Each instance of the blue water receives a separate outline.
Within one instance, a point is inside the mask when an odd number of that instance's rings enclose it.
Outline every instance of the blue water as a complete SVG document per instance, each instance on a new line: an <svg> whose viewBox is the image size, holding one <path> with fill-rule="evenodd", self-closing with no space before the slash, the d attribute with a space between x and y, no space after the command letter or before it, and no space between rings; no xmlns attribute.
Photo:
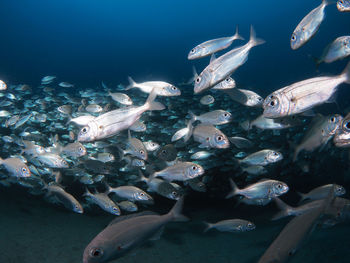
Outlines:
<svg viewBox="0 0 350 263"><path fill-rule="evenodd" d="M294 82L319 75L338 74L342 71L349 59L321 65L317 71L312 58L321 55L324 48L337 37L350 34L350 13L339 13L334 4L326 7L326 17L314 38L299 50L293 51L290 47L290 37L295 27L306 14L322 2L318 0L301 0L283 1L267 0L233 1L202 1L180 0L176 1L96 0L20 0L1 0L0 5L0 78L9 85L24 83L36 88L44 75L55 75L61 81L73 83L77 89L99 88L102 80L113 90L120 83L127 84L127 76L132 76L136 81L161 80L176 84L186 81L192 76L192 64L200 71L209 63L209 57L194 62L187 60L187 54L195 45L210 39L233 35L237 24L245 41L235 42L233 46L244 44L249 38L249 29L252 24L258 37L264 39L266 43L253 49L247 62L234 73L233 77L241 87L250 88L264 97L272 91ZM106 214L94 215L78 215L48 204L39 197L34 197L27 194L21 195L22 188L18 187L0 194L1 220L0 226L6 228L5 238L0 238L0 247L5 248L3 254L0 248L0 263L44 263L49 262L76 263L81 259L84 247L113 217ZM156 258L158 262L255 262L278 234L287 221L272 223L263 216L265 209L247 207L243 215L250 219L256 219L258 227L256 232L238 238L223 234L213 234L203 237L201 220L219 220L238 215L231 204L219 198L211 203L201 205L199 210L195 203L208 197L203 193L185 209L195 219L190 225L170 226L164 240L144 248L129 257L122 258L119 262L139 262L143 257L147 263ZM304 250L297 254L294 262L348 262L349 253L345 245L349 243L349 225L341 225L332 231L328 229L315 234ZM336 180L346 185L349 192L349 183L344 177L348 172L346 151L339 162L328 163L327 155L322 154L323 163L326 167L324 176L315 180L316 174L305 179L297 175L293 185L307 188ZM337 101L343 115L350 99L349 85L341 85ZM173 203L164 204L162 213L167 212ZM311 165L319 166L317 157ZM330 105L331 109L337 110L336 105ZM277 171L283 172L283 167L279 166ZM191 103L192 95L187 98Z"/></svg>

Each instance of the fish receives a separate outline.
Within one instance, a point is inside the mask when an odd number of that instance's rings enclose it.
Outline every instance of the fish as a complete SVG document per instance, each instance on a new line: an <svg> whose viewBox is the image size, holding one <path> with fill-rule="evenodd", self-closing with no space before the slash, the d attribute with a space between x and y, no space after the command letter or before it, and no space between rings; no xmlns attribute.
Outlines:
<svg viewBox="0 0 350 263"><path fill-rule="evenodd" d="M253 142L245 138L236 136L234 137L228 137L229 141L236 147L240 149L247 148L252 148L254 146Z"/></svg>
<svg viewBox="0 0 350 263"><path fill-rule="evenodd" d="M183 197L176 202L176 203L172 209L168 214L163 215L147 212L143 212L119 217L115 219L90 242L85 249L83 255L83 263L97 263L108 262L116 259L126 254L130 250L140 246L146 241L152 238L156 234L168 223L172 221L187 221L188 219L184 216L181 213L183 202Z"/></svg>
<svg viewBox="0 0 350 263"><path fill-rule="evenodd" d="M275 163L283 159L283 155L280 152L269 149L264 149L249 155L243 159L238 161L240 165L249 166L257 166L255 165L265 166L272 163Z"/></svg>
<svg viewBox="0 0 350 263"><path fill-rule="evenodd" d="M6 90L7 88L7 87L6 83L2 80L0 80L0 90Z"/></svg>
<svg viewBox="0 0 350 263"><path fill-rule="evenodd" d="M245 130L247 131L254 127L264 130L271 130L269 129L276 130L285 129L296 126L301 124L301 120L295 115L279 118L270 119L272 118L266 118L262 115L251 121L248 120L241 123L241 127Z"/></svg>
<svg viewBox="0 0 350 263"><path fill-rule="evenodd" d="M157 151L156 156L156 157L164 161L169 162L173 161L176 159L178 152L176 148L172 144L168 144L163 146Z"/></svg>
<svg viewBox="0 0 350 263"><path fill-rule="evenodd" d="M234 79L230 77L226 77L226 78L211 88L209 89L214 90L225 90L232 89L236 87L236 83Z"/></svg>
<svg viewBox="0 0 350 263"><path fill-rule="evenodd" d="M236 30L236 31L234 35L230 37L224 37L210 40L202 43L191 49L191 50L188 55L188 59L191 60L202 58L210 55L227 48L236 40L245 40L240 36L238 32L238 27L237 25Z"/></svg>
<svg viewBox="0 0 350 263"><path fill-rule="evenodd" d="M140 188L133 186L121 186L113 188L111 187L106 183L106 188L107 188L106 192L109 194L110 193L115 193L118 197L129 200L129 201L145 203L146 204L153 204L154 202L152 197Z"/></svg>
<svg viewBox="0 0 350 263"><path fill-rule="evenodd" d="M238 201L237 206L242 203L246 204L247 205L261 206L265 206L269 204L273 199L274 198L253 198L253 199L242 196L239 197L241 197Z"/></svg>
<svg viewBox="0 0 350 263"><path fill-rule="evenodd" d="M300 203L307 200L310 201L318 200L326 198L327 194L328 194L330 189L333 189L334 191L334 196L341 196L345 194L346 192L345 188L343 186L335 184L329 184L325 185L318 187L315 188L309 192L304 194L302 193L297 193L301 196Z"/></svg>
<svg viewBox="0 0 350 263"><path fill-rule="evenodd" d="M130 106L131 104L132 106L133 102L130 97L126 94L122 93L111 93L109 90L108 95L112 97L113 100L121 104Z"/></svg>
<svg viewBox="0 0 350 263"><path fill-rule="evenodd" d="M58 111L64 114L70 115L72 112L72 105L68 105L68 104L66 105L62 105L57 108Z"/></svg>
<svg viewBox="0 0 350 263"><path fill-rule="evenodd" d="M138 120L139 121L137 121L131 126L130 126L129 130L131 130L137 132L143 132L147 130L147 129L146 125L142 122Z"/></svg>
<svg viewBox="0 0 350 263"><path fill-rule="evenodd" d="M42 84L48 84L52 82L56 77L57 76L46 76L41 79Z"/></svg>
<svg viewBox="0 0 350 263"><path fill-rule="evenodd" d="M62 146L58 147L58 152L67 156L76 158L81 157L87 154L87 151L85 147L79 142L73 142L75 143L70 143L65 146Z"/></svg>
<svg viewBox="0 0 350 263"><path fill-rule="evenodd" d="M318 59L315 60L317 66L322 63L331 63L335 61L343 59L348 56L350 55L350 36L342 36L337 38L326 47L323 52L322 56Z"/></svg>
<svg viewBox="0 0 350 263"><path fill-rule="evenodd" d="M31 176L31 172L27 165L20 159L16 157L11 157L4 159L0 158L0 165L3 165L8 172L9 172L10 176L17 177L19 178L20 177L26 178Z"/></svg>
<svg viewBox="0 0 350 263"><path fill-rule="evenodd" d="M342 119L343 117L337 114L329 116L325 116L319 115L314 118L314 121L302 140L302 141L295 149L293 157L293 162L297 161L297 157L302 150L312 151L319 147L327 144L328 142L336 133L341 124Z"/></svg>
<svg viewBox="0 0 350 263"><path fill-rule="evenodd" d="M106 193L98 193L92 194L86 187L86 192L82 195L84 196L90 200L95 204L105 211L114 215L120 216L121 212L118 206L110 199Z"/></svg>
<svg viewBox="0 0 350 263"><path fill-rule="evenodd" d="M308 234L312 231L313 227L321 216L326 213L334 199L331 189L328 194L326 200L324 198L321 206L306 213L301 215L294 218L287 224L265 252L259 260L258 263L280 263L285 262L292 256L293 256L300 247L301 242L306 238Z"/></svg>
<svg viewBox="0 0 350 263"><path fill-rule="evenodd" d="M268 173L268 172L264 166L258 165L253 165L255 166L242 167L242 171L248 173L248 174L257 176L262 175Z"/></svg>
<svg viewBox="0 0 350 263"><path fill-rule="evenodd" d="M46 196L49 197L54 197L58 202L62 204L68 209L77 213L81 214L84 212L83 208L80 203L76 200L76 198L69 193L65 191L62 187L55 183L51 183L47 185L45 183L44 189L47 190Z"/></svg>
<svg viewBox="0 0 350 263"><path fill-rule="evenodd" d="M314 107L331 100L333 95L337 91L337 86L343 83L350 84L350 62L349 62L343 72L337 76L326 76L313 78L298 82L280 89L272 93L265 98L263 105L264 113L263 111L263 116L267 118L278 118L292 115L304 112Z"/></svg>
<svg viewBox="0 0 350 263"><path fill-rule="evenodd" d="M115 158L113 154L106 152L104 153L98 153L96 159L97 160L104 163L108 162L112 162L115 161ZM93 159L92 157L89 158Z"/></svg>
<svg viewBox="0 0 350 263"><path fill-rule="evenodd" d="M71 88L75 86L74 85L70 83L66 82L60 82L58 85L61 87L67 88Z"/></svg>
<svg viewBox="0 0 350 263"><path fill-rule="evenodd" d="M127 200L123 200L125 201L118 202L117 205L121 208L119 209L124 210L128 212L134 212L138 211L138 208L136 204Z"/></svg>
<svg viewBox="0 0 350 263"><path fill-rule="evenodd" d="M232 121L232 114L227 111L221 110L213 110L215 111L208 112L197 116L191 112L189 112L190 115L193 122L196 121L200 121L201 123L215 125L221 125L229 123Z"/></svg>
<svg viewBox="0 0 350 263"><path fill-rule="evenodd" d="M207 151L199 151L195 153L190 156L191 159L198 160L203 160L208 158L214 154Z"/></svg>
<svg viewBox="0 0 350 263"><path fill-rule="evenodd" d="M322 3L316 8L306 15L297 26L293 32L291 38L290 43L291 49L295 50L299 48L309 41L317 32L323 20L325 15L324 12L325 7L329 4L328 0L322 0Z"/></svg>
<svg viewBox="0 0 350 263"><path fill-rule="evenodd" d="M337 9L341 12L350 12L350 1L348 0L338 0L336 6L337 4Z"/></svg>
<svg viewBox="0 0 350 263"><path fill-rule="evenodd" d="M231 185L232 190L226 197L226 199L230 198L236 195L242 195L247 198L252 199L261 199L272 198L285 194L289 189L288 185L283 182L275 180L267 179L263 179L258 182L251 185L243 189L239 189L232 179L230 177L229 181Z"/></svg>
<svg viewBox="0 0 350 263"><path fill-rule="evenodd" d="M228 95L232 100L249 107L262 107L264 99L258 94L255 92L250 90L244 89L232 89L228 90L224 90L224 93Z"/></svg>
<svg viewBox="0 0 350 263"><path fill-rule="evenodd" d="M164 96L168 97L173 96L179 96L181 95L181 91L175 86L166 82L160 81L149 81L141 83L137 83L130 77L128 77L129 83L129 85L124 89L127 90L134 88L139 88L142 92L147 93L151 93L153 89L155 93L158 96Z"/></svg>
<svg viewBox="0 0 350 263"><path fill-rule="evenodd" d="M90 104L86 106L85 109L87 112L94 113L99 113L103 111L103 109L100 105L96 104Z"/></svg>
<svg viewBox="0 0 350 263"><path fill-rule="evenodd" d="M210 95L206 95L204 96L200 99L200 103L203 105L209 105L214 103L215 101L214 97Z"/></svg>
<svg viewBox="0 0 350 263"><path fill-rule="evenodd" d="M201 143L198 147L201 148L215 148L222 149L229 148L230 144L228 139L227 136L218 129L211 125L202 124L198 124L193 130L193 137L194 141Z"/></svg>
<svg viewBox="0 0 350 263"><path fill-rule="evenodd" d="M69 166L66 160L64 159L60 156L56 154L52 153L45 153L37 155L34 157L42 163L42 164L46 165L51 168L68 168Z"/></svg>
<svg viewBox="0 0 350 263"><path fill-rule="evenodd" d="M96 118L95 116L89 115L82 115L84 116L74 117L76 118L72 118L66 123L68 124L72 122L79 126L85 126L90 122Z"/></svg>
<svg viewBox="0 0 350 263"><path fill-rule="evenodd" d="M143 160L147 160L148 158L148 154L146 149L142 141L136 138L132 137L131 136L130 130L128 130L128 136L127 149L123 151L123 154L130 154L138 158Z"/></svg>
<svg viewBox="0 0 350 263"><path fill-rule="evenodd" d="M340 126L337 131L334 137L333 141L335 146L344 148L350 146L350 114L347 114L343 119Z"/></svg>
<svg viewBox="0 0 350 263"><path fill-rule="evenodd" d="M16 123L14 127L16 130L19 127L23 125L31 118L33 114L31 113L29 114L28 114L20 118Z"/></svg>
<svg viewBox="0 0 350 263"><path fill-rule="evenodd" d="M0 113L0 117L7 117L13 115L11 113L5 110L1 110Z"/></svg>
<svg viewBox="0 0 350 263"><path fill-rule="evenodd" d="M155 178L156 177L161 177L166 180L170 182L173 181L185 181L203 175L205 171L204 171L203 167L198 164L191 162L179 162L166 168L158 172L156 172L151 175L151 179Z"/></svg>
<svg viewBox="0 0 350 263"><path fill-rule="evenodd" d="M227 219L229 220L224 220L214 223L210 223L204 222L206 225L204 232L206 232L211 229L215 229L221 232L233 232L235 233L240 232L244 232L253 230L256 228L255 224L249 221L241 219Z"/></svg>
<svg viewBox="0 0 350 263"><path fill-rule="evenodd" d="M242 65L247 61L250 49L254 47L264 43L264 41L260 39L256 38L255 31L251 25L250 36L250 40L243 46L234 49L226 53L214 60L210 62L208 66L203 70L195 80L194 93L197 94L206 90L214 86L232 74L236 69Z"/></svg>
<svg viewBox="0 0 350 263"><path fill-rule="evenodd" d="M157 143L153 141L147 141L142 143L144 144L144 145L147 151L148 152L150 152L157 151L160 147L161 146Z"/></svg>
<svg viewBox="0 0 350 263"><path fill-rule="evenodd" d="M132 106L110 111L99 116L94 119L81 129L78 135L78 142L86 142L98 140L114 136L114 135L123 130L127 129L135 123L141 116L145 111L152 110L162 110L166 107L162 104L154 101L157 94L153 91L149 96L147 100L143 106L136 107Z"/></svg>

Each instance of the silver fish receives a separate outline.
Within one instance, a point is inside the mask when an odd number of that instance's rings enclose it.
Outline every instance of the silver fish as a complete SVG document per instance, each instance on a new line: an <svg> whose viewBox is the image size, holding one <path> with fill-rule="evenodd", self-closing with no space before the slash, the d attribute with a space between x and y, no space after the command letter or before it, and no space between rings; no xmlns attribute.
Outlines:
<svg viewBox="0 0 350 263"><path fill-rule="evenodd" d="M198 160L203 160L208 158L212 155L214 154L206 151L199 151L195 153L190 156L191 159Z"/></svg>
<svg viewBox="0 0 350 263"><path fill-rule="evenodd" d="M268 149L264 149L264 150L259 151L249 155L243 159L238 161L241 165L252 166L260 165L261 166L265 166L269 164L277 162L283 159L283 155L280 152Z"/></svg>
<svg viewBox="0 0 350 263"><path fill-rule="evenodd" d="M198 147L201 148L217 148L221 149L228 148L230 145L229 141L225 134L223 133L218 129L211 125L207 125L201 124L196 126L193 130L193 137L194 141L201 143Z"/></svg>
<svg viewBox="0 0 350 263"><path fill-rule="evenodd" d="M111 93L110 91L108 92L109 96L111 96L113 100L121 104L130 106L131 104L132 106L133 102L129 96L123 93Z"/></svg>
<svg viewBox="0 0 350 263"><path fill-rule="evenodd" d="M253 142L245 138L236 136L234 137L230 137L228 138L231 143L235 145L234 146L240 149L246 148L250 148L254 146Z"/></svg>
<svg viewBox="0 0 350 263"><path fill-rule="evenodd" d="M134 212L138 211L138 208L136 204L127 200L123 200L125 201L118 202L117 205L121 208L119 209L124 210L128 212Z"/></svg>
<svg viewBox="0 0 350 263"><path fill-rule="evenodd" d="M0 158L0 165L3 165L10 175L16 177L30 177L31 175L30 169L28 167L21 159L14 157L9 157L11 158L4 159Z"/></svg>
<svg viewBox="0 0 350 263"><path fill-rule="evenodd" d="M249 221L240 219L228 219L230 220L225 220L214 223L211 223L203 222L207 225L204 231L205 232L206 232L211 229L215 229L221 232L241 232L250 231L255 229L255 224Z"/></svg>
<svg viewBox="0 0 350 263"><path fill-rule="evenodd" d="M65 114L70 115L72 112L72 106L70 105L62 105L58 107L57 110L62 113Z"/></svg>
<svg viewBox="0 0 350 263"><path fill-rule="evenodd" d="M264 41L256 38L255 33L253 27L251 27L250 39L248 43L243 46L236 48L228 52L216 59L211 62L200 74L195 80L194 91L195 94L202 92L207 89L217 84L229 76L239 67L244 64L247 60L250 49L256 46L264 43Z"/></svg>
<svg viewBox="0 0 350 263"><path fill-rule="evenodd" d="M74 85L70 83L66 82L61 82L58 84L60 87L69 88L74 87Z"/></svg>
<svg viewBox="0 0 350 263"><path fill-rule="evenodd" d="M350 1L348 0L338 0L337 3L337 9L341 12L350 12Z"/></svg>
<svg viewBox="0 0 350 263"><path fill-rule="evenodd" d="M17 121L14 128L16 129L24 124L31 118L33 114L31 113L29 114L25 116L24 116Z"/></svg>
<svg viewBox="0 0 350 263"><path fill-rule="evenodd" d="M264 101L262 97L255 92L250 90L244 89L231 89L229 90L224 90L224 91L232 100L237 102L243 105L250 107L261 107Z"/></svg>
<svg viewBox="0 0 350 263"><path fill-rule="evenodd" d="M144 145L141 140L137 139L138 138L131 137L130 130L128 130L128 138L127 147L125 151L122 152L125 154L130 154L138 158L143 160L147 160L148 158L148 154L146 149Z"/></svg>
<svg viewBox="0 0 350 263"><path fill-rule="evenodd" d="M46 76L42 78L41 81L43 83L48 84L52 82L56 77L57 76Z"/></svg>
<svg viewBox="0 0 350 263"><path fill-rule="evenodd" d="M64 154L67 156L77 158L86 155L87 151L85 147L79 142L76 142L68 144L60 149L60 153Z"/></svg>
<svg viewBox="0 0 350 263"><path fill-rule="evenodd" d="M109 198L107 194L103 193L96 193L94 194L90 193L88 189L86 187L86 191L83 196L87 197L90 200L97 205L102 209L105 211L114 215L119 215L122 213L121 212L118 206Z"/></svg>
<svg viewBox="0 0 350 263"><path fill-rule="evenodd" d="M311 11L308 15L304 17L300 23L297 26L292 34L290 44L292 49L295 50L301 47L302 46L307 42L315 35L319 28L324 18L324 11L325 7L329 4L326 0L322 0L322 3L316 8Z"/></svg>
<svg viewBox="0 0 350 263"><path fill-rule="evenodd" d="M263 116L267 118L278 118L299 113L304 112L314 107L330 100L337 89L337 86L342 83L346 83L350 84L350 63L348 63L343 73L337 76L329 76L312 78L287 86L276 91L271 94L264 100L263 107L264 109Z"/></svg>
<svg viewBox="0 0 350 263"><path fill-rule="evenodd" d="M139 88L142 92L147 93L151 93L153 89L157 96L180 96L181 92L178 88L173 85L166 82L160 81L150 81L141 83L137 83L130 77L128 77L129 82L129 86L125 89L128 90L134 88Z"/></svg>
<svg viewBox="0 0 350 263"><path fill-rule="evenodd" d="M345 188L343 186L335 184L329 184L321 186L315 188L309 192L304 194L302 193L298 193L301 197L300 203L306 200L312 201L314 200L318 200L326 198L328 193L332 188L334 191L334 196L341 196L345 194L346 192Z"/></svg>
<svg viewBox="0 0 350 263"><path fill-rule="evenodd" d="M198 164L190 162L179 162L162 170L153 174L151 178L157 177L161 177L168 181L185 181L199 176L204 174L204 169Z"/></svg>
<svg viewBox="0 0 350 263"><path fill-rule="evenodd" d="M235 80L230 77L226 77L226 78L211 88L211 90L223 90L232 89L236 87L236 83Z"/></svg>
<svg viewBox="0 0 350 263"><path fill-rule="evenodd" d="M330 139L334 136L341 124L342 116L335 114L336 115L326 116L327 117L320 115L316 116L310 128L303 138L301 143L296 147L293 157L293 162L295 162L299 153L303 150L312 151L319 147L327 144Z"/></svg>
<svg viewBox="0 0 350 263"><path fill-rule="evenodd" d="M153 141L147 141L142 143L144 144L144 145L147 151L148 152L152 152L158 150L160 147L161 146L157 143Z"/></svg>
<svg viewBox="0 0 350 263"><path fill-rule="evenodd" d="M85 109L87 112L94 113L98 113L103 111L103 109L100 105L96 104L90 104L86 106Z"/></svg>
<svg viewBox="0 0 350 263"><path fill-rule="evenodd" d="M118 217L118 218L114 220L88 244L84 251L83 258L83 263L98 263L107 262L119 258L132 249L139 246L149 239L162 229L161 228L171 221L185 221L188 219L181 214L183 199L180 199L169 213L164 215L160 215L148 213L141 213Z"/></svg>
<svg viewBox="0 0 350 263"><path fill-rule="evenodd" d="M191 112L189 112L190 115L193 122L198 120L199 121L202 123L204 123L214 125L219 125L226 124L232 121L232 117L231 113L228 112L223 110L213 110L215 111L208 112L197 116Z"/></svg>
<svg viewBox="0 0 350 263"><path fill-rule="evenodd" d="M50 153L45 153L35 156L39 161L45 165L46 165L51 168L68 168L69 166L66 160L65 160L60 156L56 154Z"/></svg>
<svg viewBox="0 0 350 263"><path fill-rule="evenodd" d="M86 126L82 128L78 135L78 141L83 142L92 141L110 137L114 135L123 130L127 129L135 123L141 116L145 111L152 110L162 110L165 108L163 104L154 101L156 94L154 90L149 96L147 100L143 106L136 107L132 106L127 107L111 111L103 114L90 121Z"/></svg>
<svg viewBox="0 0 350 263"><path fill-rule="evenodd" d="M198 45L192 49L191 50L188 55L188 59L190 60L202 58L217 52L221 50L225 49L231 45L234 40L243 40L243 38L239 35L238 30L238 25L236 28L236 32L233 36L229 37L224 37L210 40L202 43Z"/></svg>
<svg viewBox="0 0 350 263"><path fill-rule="evenodd" d="M242 195L250 199L260 199L273 198L279 196L288 192L289 188L284 182L273 180L267 179L263 179L258 182L248 186L243 189L239 189L230 177L230 182L232 189L232 190L226 197L226 198L230 198L233 196L238 195Z"/></svg>
<svg viewBox="0 0 350 263"><path fill-rule="evenodd" d="M245 130L247 131L251 129L252 127L256 127L263 130L268 129L278 130L293 127L298 125L302 122L295 115L281 118L276 118L272 119L270 118L266 118L262 115L261 115L252 121L247 120L241 123L241 127Z"/></svg>
<svg viewBox="0 0 350 263"><path fill-rule="evenodd" d="M343 36L337 38L324 49L322 56L318 59L316 59L316 64L318 65L323 62L328 63L334 62L334 61L342 59L350 55L350 36Z"/></svg>
<svg viewBox="0 0 350 263"><path fill-rule="evenodd" d="M151 196L141 189L137 187L133 186L121 186L113 188L106 184L108 194L109 193L115 193L118 197L126 199L130 201L139 202L149 204L153 204L153 199Z"/></svg>
<svg viewBox="0 0 350 263"><path fill-rule="evenodd" d="M341 124L334 137L333 141L336 147L349 147L350 145L350 114L346 114L348 115L343 119Z"/></svg>
<svg viewBox="0 0 350 263"><path fill-rule="evenodd" d="M0 90L6 90L7 88L7 87L6 83L2 80L0 80Z"/></svg>
<svg viewBox="0 0 350 263"><path fill-rule="evenodd" d="M209 105L215 102L215 100L213 96L209 95L207 95L203 96L200 100L200 103L203 105Z"/></svg>

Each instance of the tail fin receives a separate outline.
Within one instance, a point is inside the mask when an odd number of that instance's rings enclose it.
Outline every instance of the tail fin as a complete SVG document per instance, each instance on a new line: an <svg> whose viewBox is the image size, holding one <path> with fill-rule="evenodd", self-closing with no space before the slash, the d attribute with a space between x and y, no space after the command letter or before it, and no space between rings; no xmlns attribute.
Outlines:
<svg viewBox="0 0 350 263"><path fill-rule="evenodd" d="M106 90L108 90L108 92L110 92L107 86L108 85L104 85L106 84L102 81L101 83L102 87Z"/></svg>
<svg viewBox="0 0 350 263"><path fill-rule="evenodd" d="M328 0L322 0L322 5L326 6L330 4L333 4L335 2Z"/></svg>
<svg viewBox="0 0 350 263"><path fill-rule="evenodd" d="M109 184L105 181L104 180L104 185L106 189L105 193L108 194L111 192L111 188Z"/></svg>
<svg viewBox="0 0 350 263"><path fill-rule="evenodd" d="M183 208L184 196L182 196L175 204L171 210L168 214L171 216L173 222L174 221L187 221L190 219L185 216L181 214L182 208Z"/></svg>
<svg viewBox="0 0 350 263"><path fill-rule="evenodd" d="M203 221L203 222L206 226L206 227L203 232L204 233L211 229L213 225L213 224Z"/></svg>
<svg viewBox="0 0 350 263"><path fill-rule="evenodd" d="M299 154L302 149L300 146L297 146L295 149L293 157L293 162L296 162L297 158Z"/></svg>
<svg viewBox="0 0 350 263"><path fill-rule="evenodd" d="M257 38L256 35L256 34L252 25L251 24L250 33L250 38L249 42L253 47L256 46L260 45L265 43L265 40Z"/></svg>
<svg viewBox="0 0 350 263"><path fill-rule="evenodd" d="M149 181L148 177L147 179L139 168L138 170L138 174L139 176L137 180L135 181L138 182L143 182L147 183Z"/></svg>
<svg viewBox="0 0 350 263"><path fill-rule="evenodd" d="M190 138L192 135L193 131L193 127L192 123L193 125L193 121L192 119L187 123L187 127L188 131L184 138L184 142L187 142Z"/></svg>
<svg viewBox="0 0 350 263"><path fill-rule="evenodd" d="M280 199L278 198L274 198L274 200L276 204L281 211L274 215L272 219L273 220L277 220L288 216L292 214L289 212L293 211L293 207L292 207L288 205Z"/></svg>
<svg viewBox="0 0 350 263"><path fill-rule="evenodd" d="M344 76L346 78L345 83L350 84L350 62L349 62L344 70L343 69L342 76Z"/></svg>
<svg viewBox="0 0 350 263"><path fill-rule="evenodd" d="M148 110L161 110L165 109L165 107L162 103L154 101L157 95L157 94L155 89L154 88L148 97L144 105L145 106L146 106Z"/></svg>
<svg viewBox="0 0 350 263"><path fill-rule="evenodd" d="M172 142L180 140L182 138L184 138L184 142L187 142L192 135L193 128L192 123L193 123L192 119L188 121L187 125L188 126L179 130L172 136L171 140Z"/></svg>
<svg viewBox="0 0 350 263"><path fill-rule="evenodd" d="M241 128L245 130L246 131L248 131L252 128L251 123L249 120L247 120L245 121L240 124Z"/></svg>
<svg viewBox="0 0 350 263"><path fill-rule="evenodd" d="M303 202L303 201L308 199L309 198L305 195L307 194L305 194L298 192L297 193L300 197L301 198L299 202L299 204Z"/></svg>
<svg viewBox="0 0 350 263"><path fill-rule="evenodd" d="M239 35L238 30L238 24L236 27L236 31L234 35L231 37L235 40L244 40L244 38L243 37Z"/></svg>
<svg viewBox="0 0 350 263"><path fill-rule="evenodd" d="M127 90L128 90L133 88L137 85L135 81L129 76L128 77L129 85L124 89Z"/></svg>
<svg viewBox="0 0 350 263"><path fill-rule="evenodd" d="M232 190L226 197L226 199L228 199L236 195L237 195L237 191L239 191L239 189L232 179L230 177L229 180Z"/></svg>
<svg viewBox="0 0 350 263"><path fill-rule="evenodd" d="M190 116L192 121L195 122L196 121L198 116L197 116L191 111L188 112L188 113Z"/></svg>

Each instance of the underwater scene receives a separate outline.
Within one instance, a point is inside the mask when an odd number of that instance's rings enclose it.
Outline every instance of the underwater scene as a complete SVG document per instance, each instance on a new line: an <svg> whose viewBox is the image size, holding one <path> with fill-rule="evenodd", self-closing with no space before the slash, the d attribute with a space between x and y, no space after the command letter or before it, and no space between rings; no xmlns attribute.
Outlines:
<svg viewBox="0 0 350 263"><path fill-rule="evenodd" d="M278 263L283 262L350 263L350 0L239 1L231 0L208 1L76 0L23 0L19 1L1 0L0 83L0 263L102 263L106 262L223 263Z"/></svg>

